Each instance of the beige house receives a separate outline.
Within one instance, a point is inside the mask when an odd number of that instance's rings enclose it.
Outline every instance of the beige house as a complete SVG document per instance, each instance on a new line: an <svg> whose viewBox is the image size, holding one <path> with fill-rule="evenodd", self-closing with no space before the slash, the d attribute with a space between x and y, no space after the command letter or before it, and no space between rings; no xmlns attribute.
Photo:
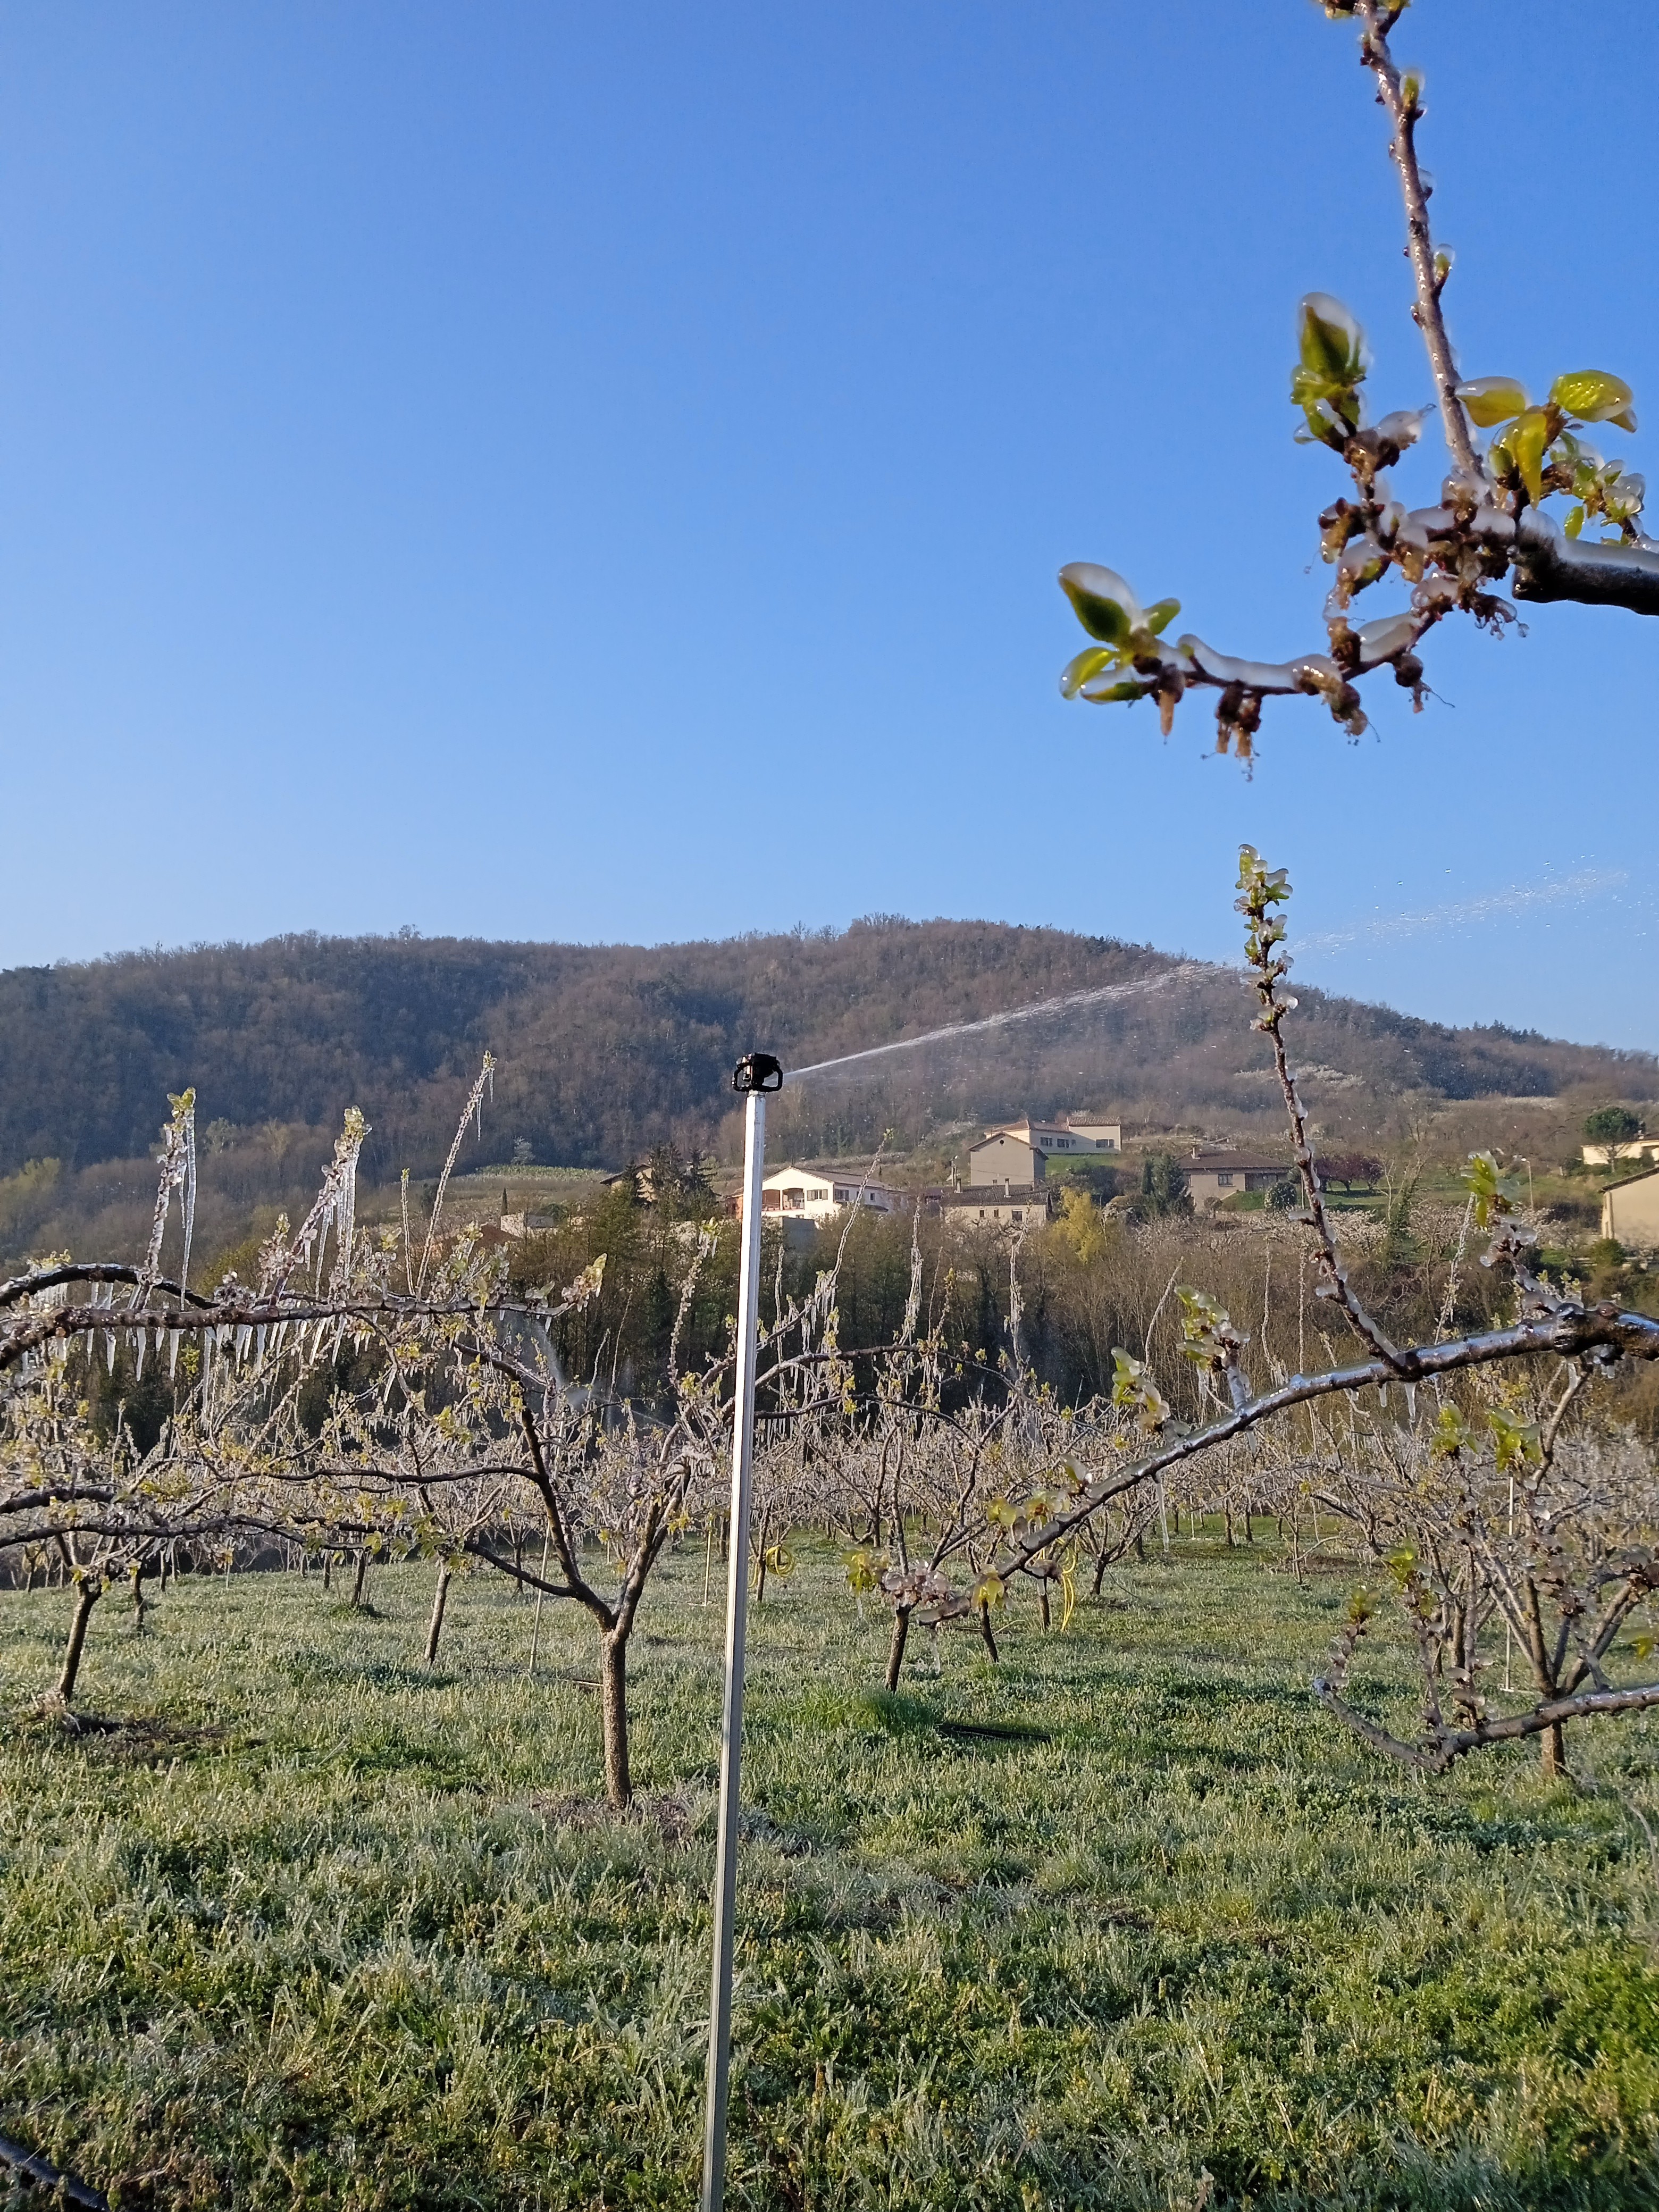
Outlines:
<svg viewBox="0 0 1659 2212"><path fill-rule="evenodd" d="M1196 1212L1243 1191L1267 1191L1291 1172L1287 1164L1261 1152L1236 1150L1197 1150L1181 1164L1187 1176L1188 1193Z"/></svg>
<svg viewBox="0 0 1659 2212"><path fill-rule="evenodd" d="M1650 1169L1610 1187L1603 1193L1601 1208L1601 1235L1614 1239L1630 1250L1659 1250L1659 1169Z"/></svg>
<svg viewBox="0 0 1659 2212"><path fill-rule="evenodd" d="M996 1185L977 1184L963 1189L940 1192L933 1201L944 1223L961 1230L1000 1228L1030 1230L1045 1225L1048 1218L1048 1191L1038 1182L1022 1186L1011 1182Z"/></svg>
<svg viewBox="0 0 1659 2212"><path fill-rule="evenodd" d="M1604 1166L1626 1161L1633 1167L1639 1162L1651 1162L1659 1153L1659 1138L1640 1137L1623 1141L1615 1147L1604 1144L1584 1144L1582 1148L1583 1162L1589 1165Z"/></svg>
<svg viewBox="0 0 1659 2212"><path fill-rule="evenodd" d="M971 1188L1012 1181L1030 1185L1044 1179L1047 1160L1102 1153L1121 1154L1121 1125L1093 1117L1071 1115L1058 1122L1036 1121L1027 1116L994 1127L969 1150L969 1181Z"/></svg>

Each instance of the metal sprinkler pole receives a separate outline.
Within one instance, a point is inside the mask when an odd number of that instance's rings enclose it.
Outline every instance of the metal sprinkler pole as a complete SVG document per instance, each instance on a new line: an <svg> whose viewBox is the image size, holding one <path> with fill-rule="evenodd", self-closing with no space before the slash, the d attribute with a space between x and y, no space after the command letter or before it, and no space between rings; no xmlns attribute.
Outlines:
<svg viewBox="0 0 1659 2212"><path fill-rule="evenodd" d="M713 1972L701 2212L722 2212L729 2067L746 1612L750 1494L754 1418L762 1188L764 1169L765 1095L781 1087L782 1068L772 1055L754 1053L737 1064L732 1088L745 1097L745 1136L730 1520L725 1689L721 1741L720 1811L714 1899Z"/></svg>

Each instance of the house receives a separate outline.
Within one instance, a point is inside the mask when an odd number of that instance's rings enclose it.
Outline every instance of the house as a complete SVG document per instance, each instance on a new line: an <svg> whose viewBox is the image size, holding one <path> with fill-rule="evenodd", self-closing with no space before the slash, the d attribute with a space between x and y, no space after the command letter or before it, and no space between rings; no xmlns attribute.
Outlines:
<svg viewBox="0 0 1659 2212"><path fill-rule="evenodd" d="M1583 1161L1587 1165L1605 1166L1628 1160L1633 1166L1638 1161L1652 1161L1659 1153L1659 1137L1639 1137L1622 1141L1615 1146L1606 1144L1585 1143L1582 1148Z"/></svg>
<svg viewBox="0 0 1659 2212"><path fill-rule="evenodd" d="M945 1224L961 1230L1000 1228L1030 1229L1045 1225L1049 1218L1049 1194L1043 1185L1036 1182L1023 1186L1008 1182L997 1184L977 1183L961 1189L942 1191L930 1195L929 1210L936 1210Z"/></svg>
<svg viewBox="0 0 1659 2212"><path fill-rule="evenodd" d="M1610 1186L1601 1195L1601 1235L1614 1239L1629 1249L1650 1251L1659 1248L1659 1168L1650 1168Z"/></svg>
<svg viewBox="0 0 1659 2212"><path fill-rule="evenodd" d="M1274 1158L1261 1151L1196 1148L1182 1164L1195 1212L1244 1191L1266 1191L1284 1180L1291 1171L1283 1158Z"/></svg>
<svg viewBox="0 0 1659 2212"><path fill-rule="evenodd" d="M1102 1153L1121 1154L1121 1124L1091 1116L1068 1116L1058 1122L1036 1121L1028 1116L994 1127L969 1150L969 1182L972 1188L1011 1181L1030 1185L1045 1179L1047 1160Z"/></svg>
<svg viewBox="0 0 1659 2212"><path fill-rule="evenodd" d="M887 1213L899 1209L902 1194L888 1185L865 1180L857 1170L791 1167L778 1170L763 1179L761 1201L763 1216L781 1215L788 1218L822 1224L854 1204L873 1212Z"/></svg>
<svg viewBox="0 0 1659 2212"><path fill-rule="evenodd" d="M1121 1123L1093 1117L1067 1115L1062 1126L1063 1133L1078 1140L1077 1149L1088 1150L1091 1143L1096 1152L1121 1153L1122 1147Z"/></svg>

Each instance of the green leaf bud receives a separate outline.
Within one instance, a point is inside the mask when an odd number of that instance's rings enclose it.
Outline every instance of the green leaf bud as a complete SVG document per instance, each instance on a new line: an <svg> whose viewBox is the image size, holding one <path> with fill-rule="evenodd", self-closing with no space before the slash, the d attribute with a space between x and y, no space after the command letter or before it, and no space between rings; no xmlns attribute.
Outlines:
<svg viewBox="0 0 1659 2212"><path fill-rule="evenodd" d="M1145 619L1133 591L1119 574L1100 565L1079 562L1062 568L1058 578L1085 631L1104 643L1120 647L1128 646L1133 632Z"/></svg>
<svg viewBox="0 0 1659 2212"><path fill-rule="evenodd" d="M1339 386L1351 386L1364 377L1367 355L1363 331L1352 313L1333 295L1315 292L1304 296L1298 309L1298 352L1303 367L1312 374Z"/></svg>
<svg viewBox="0 0 1659 2212"><path fill-rule="evenodd" d="M1496 376L1468 380L1456 386L1456 395L1474 423L1480 428L1491 428L1521 414L1529 404L1526 392L1517 380L1509 377Z"/></svg>
<svg viewBox="0 0 1659 2212"><path fill-rule="evenodd" d="M1081 651L1066 666L1060 675L1060 690L1066 699L1076 697L1085 684L1103 672L1121 665L1119 654L1109 647L1094 646Z"/></svg>
<svg viewBox="0 0 1659 2212"><path fill-rule="evenodd" d="M1563 374L1550 388L1549 398L1563 413L1584 422L1612 422L1626 428L1622 417L1629 416L1628 427L1634 428L1634 418L1631 412L1634 395L1623 380L1605 372L1586 371Z"/></svg>

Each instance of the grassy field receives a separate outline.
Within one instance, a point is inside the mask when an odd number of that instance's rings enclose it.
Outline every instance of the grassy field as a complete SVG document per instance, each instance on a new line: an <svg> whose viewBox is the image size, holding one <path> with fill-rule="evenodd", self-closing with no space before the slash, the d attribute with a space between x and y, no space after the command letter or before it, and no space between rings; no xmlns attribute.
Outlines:
<svg viewBox="0 0 1659 2212"><path fill-rule="evenodd" d="M878 1695L885 1624L858 1619L830 1550L805 1546L798 1573L754 1617L732 2166L732 2201L749 2207L1497 2208L1654 2207L1659 2165L1659 1923L1654 1870L1632 1802L1653 1809L1652 1736L1633 1723L1573 1747L1610 1787L1592 1796L1546 1789L1522 1753L1428 1784L1384 1768L1336 1733L1305 1693L1343 1595L1334 1579L1301 1589L1262 1556L1191 1550L1124 1574L1061 1635L1011 1620L1000 1668L966 1636L922 1646L899 1698ZM699 2168L720 1623L702 1604L702 1555L676 1562L643 1618L635 1673L637 1813L619 1822L603 1811L591 1647L580 1620L546 1609L538 1680L526 1681L531 1611L481 1579L456 1587L441 1671L418 1666L431 1570L378 1571L368 1619L297 1578L249 1576L170 1592L141 1640L114 1597L95 1618L82 1692L88 1710L130 1724L72 1741L27 1715L54 1667L68 1606L61 1595L0 1595L0 2128L134 2207L689 2207ZM1025 1728L1024 1739L946 1734L940 1721Z"/></svg>

